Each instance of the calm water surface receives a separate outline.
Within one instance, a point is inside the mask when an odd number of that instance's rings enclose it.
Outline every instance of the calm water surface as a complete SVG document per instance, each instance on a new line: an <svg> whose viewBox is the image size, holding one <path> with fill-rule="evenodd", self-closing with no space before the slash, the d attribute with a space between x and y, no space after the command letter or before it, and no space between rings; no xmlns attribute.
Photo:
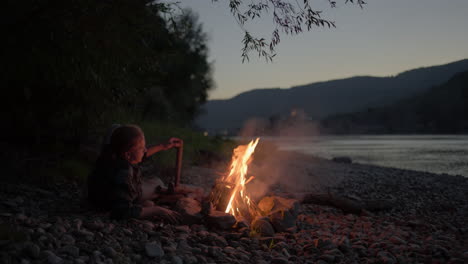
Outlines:
<svg viewBox="0 0 468 264"><path fill-rule="evenodd" d="M281 138L263 137L264 140L270 140L277 144L280 149L285 150L292 150L327 158L331 158L339 156L348 156L355 162L391 167L456 175L462 175L468 178L468 135L390 135L368 136L369 135L357 136L328 136L306 137L285 137Z"/></svg>

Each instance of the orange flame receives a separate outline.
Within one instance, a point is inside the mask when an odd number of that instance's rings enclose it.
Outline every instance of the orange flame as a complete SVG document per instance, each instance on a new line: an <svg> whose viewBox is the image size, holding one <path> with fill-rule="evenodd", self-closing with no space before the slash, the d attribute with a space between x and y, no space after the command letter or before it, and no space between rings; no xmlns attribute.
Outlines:
<svg viewBox="0 0 468 264"><path fill-rule="evenodd" d="M232 183L235 186L227 206L225 212L231 214L236 217L243 216L243 211L248 210L252 214L256 207L255 203L254 203L246 192L246 184L251 181L254 177L252 176L247 180L248 165L252 162L252 156L260 138L253 140L247 145L241 145L234 149L229 174L225 176L224 181Z"/></svg>

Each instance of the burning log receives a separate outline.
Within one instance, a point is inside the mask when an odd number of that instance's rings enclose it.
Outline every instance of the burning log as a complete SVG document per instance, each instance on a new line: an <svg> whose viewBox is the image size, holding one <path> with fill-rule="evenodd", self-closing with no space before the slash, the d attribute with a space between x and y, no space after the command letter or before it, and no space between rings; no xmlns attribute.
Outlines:
<svg viewBox="0 0 468 264"><path fill-rule="evenodd" d="M213 205L216 210L224 212L226 209L228 205L230 198L232 195L234 191L235 187L235 185L231 183L222 181L217 181L213 187L211 192L209 198Z"/></svg>
<svg viewBox="0 0 468 264"><path fill-rule="evenodd" d="M217 181L213 187L209 197L210 202L214 205L215 210L224 212L228 213L228 206L231 201L232 206L235 207L236 216L240 219L242 218L250 222L256 215L260 215L260 211L257 206L253 201L249 202L251 200L242 199L241 195L238 191L236 185L232 183L221 181Z"/></svg>

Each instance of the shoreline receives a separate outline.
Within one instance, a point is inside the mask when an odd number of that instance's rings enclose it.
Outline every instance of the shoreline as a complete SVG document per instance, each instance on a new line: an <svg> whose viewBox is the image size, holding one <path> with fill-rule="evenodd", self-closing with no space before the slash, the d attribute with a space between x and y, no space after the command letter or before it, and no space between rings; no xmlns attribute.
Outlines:
<svg viewBox="0 0 468 264"><path fill-rule="evenodd" d="M295 138L287 137L263 137L264 142L268 144L275 145L279 150L288 151L294 151L309 155L319 156L328 159L344 156L350 158L355 162L366 164L386 167L428 172L437 174L460 175L464 177L468 177L468 162L461 157L468 156L468 135L366 135L332 136L329 135L325 136L311 136Z"/></svg>

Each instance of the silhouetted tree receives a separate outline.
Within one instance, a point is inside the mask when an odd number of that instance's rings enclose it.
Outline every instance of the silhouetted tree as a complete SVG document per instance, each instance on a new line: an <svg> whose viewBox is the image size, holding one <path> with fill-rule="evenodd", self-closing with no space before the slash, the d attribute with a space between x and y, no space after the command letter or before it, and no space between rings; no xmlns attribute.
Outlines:
<svg viewBox="0 0 468 264"><path fill-rule="evenodd" d="M257 53L259 57L263 57L268 60L271 61L275 55L275 48L279 43L281 34L293 35L301 33L306 29L309 31L312 27L335 27L335 22L320 17L322 12L312 7L312 0L295 1L281 0L252 0L248 1L240 0L229 0L228 5L233 16L244 31L242 54L242 61L249 60L249 53L253 51ZM271 13L274 27L269 40L262 37L257 37L251 34L244 26L249 23L268 15ZM362 0L345 0L344 2L356 3L361 7L366 3ZM332 8L336 6L336 1L332 0L327 0ZM212 0L216 2L220 0Z"/></svg>
<svg viewBox="0 0 468 264"><path fill-rule="evenodd" d="M109 123L119 114L183 123L191 122L199 107L206 99L207 92L212 86L210 65L207 59L206 37L194 15L189 12L180 17L170 17L174 24L162 17L168 6L153 1L145 0L125 0L105 1L83 0L64 1L54 0L8 1L2 5L2 23L3 41L1 74L3 87L2 120L9 127L2 132L2 141L17 142L17 144L49 146L56 144L65 144L69 147L78 145L96 125Z"/></svg>

